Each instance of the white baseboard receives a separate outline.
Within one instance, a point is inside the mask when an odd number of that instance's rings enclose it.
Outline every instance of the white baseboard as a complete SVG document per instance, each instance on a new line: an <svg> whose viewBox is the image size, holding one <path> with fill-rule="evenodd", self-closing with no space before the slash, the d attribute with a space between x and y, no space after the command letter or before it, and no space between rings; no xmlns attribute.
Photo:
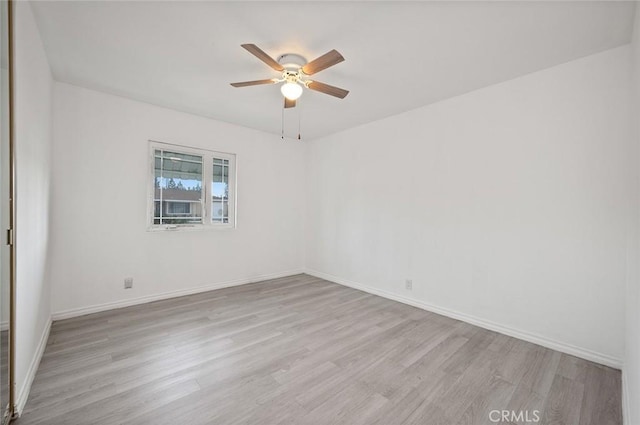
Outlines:
<svg viewBox="0 0 640 425"><path fill-rule="evenodd" d="M16 410L18 416L20 416L27 402L31 387L46 347L50 332L52 321L50 318L41 336L38 346L29 366L24 382L20 385L17 386Z"/></svg>
<svg viewBox="0 0 640 425"><path fill-rule="evenodd" d="M617 369L621 369L623 364L621 359L558 341L487 320L463 313L402 296L364 284L348 280L319 271L307 269L304 273L336 283L406 304L428 311L458 320L535 344Z"/></svg>
<svg viewBox="0 0 640 425"><path fill-rule="evenodd" d="M56 312L52 314L53 321L76 317L99 312L152 302L161 300L183 296L251 283L256 283L261 281L279 278L304 273L303 269L297 269L288 271L276 273L255 276L248 278L244 278L191 288L176 290L157 294L111 302L84 307L65 310Z"/></svg>

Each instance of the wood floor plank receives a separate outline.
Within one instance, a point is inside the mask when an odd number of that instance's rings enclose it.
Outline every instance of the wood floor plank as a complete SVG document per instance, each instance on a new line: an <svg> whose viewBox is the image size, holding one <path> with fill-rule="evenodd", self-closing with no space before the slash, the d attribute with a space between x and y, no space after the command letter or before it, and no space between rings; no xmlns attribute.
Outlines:
<svg viewBox="0 0 640 425"><path fill-rule="evenodd" d="M545 424L552 425L561 425L578 424L581 416L581 408L584 392L584 385L580 383L564 377L560 375L556 375L546 399L542 417Z"/></svg>
<svg viewBox="0 0 640 425"><path fill-rule="evenodd" d="M159 425L168 424L209 425L314 425L319 424L376 425L469 425L490 424L490 410L540 411L541 423L575 425L622 425L619 371L451 319L303 274L89 315L55 322L25 410L16 425ZM515 418L512 424L527 424Z"/></svg>
<svg viewBox="0 0 640 425"><path fill-rule="evenodd" d="M622 422L622 414L621 407L618 401L621 399L621 384L619 375L615 373L611 373L610 369L605 367L586 363L584 374L584 393L580 421L579 425L614 425Z"/></svg>
<svg viewBox="0 0 640 425"><path fill-rule="evenodd" d="M487 391L479 391L477 396L461 416L456 425L484 424L488 425L492 423L492 417L490 417L492 411L504 409L505 406L515 390L515 386L493 375L489 380Z"/></svg>

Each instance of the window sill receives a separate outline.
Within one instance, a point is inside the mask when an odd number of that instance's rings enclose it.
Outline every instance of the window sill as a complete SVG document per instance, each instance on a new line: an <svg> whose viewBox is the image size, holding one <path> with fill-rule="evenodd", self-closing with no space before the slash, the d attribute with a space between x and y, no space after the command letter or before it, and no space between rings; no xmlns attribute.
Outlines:
<svg viewBox="0 0 640 425"><path fill-rule="evenodd" d="M235 229L235 225L231 224L222 224L218 225L204 225L182 226L160 225L156 225L147 227L147 232L187 232L210 231L214 231L231 230Z"/></svg>

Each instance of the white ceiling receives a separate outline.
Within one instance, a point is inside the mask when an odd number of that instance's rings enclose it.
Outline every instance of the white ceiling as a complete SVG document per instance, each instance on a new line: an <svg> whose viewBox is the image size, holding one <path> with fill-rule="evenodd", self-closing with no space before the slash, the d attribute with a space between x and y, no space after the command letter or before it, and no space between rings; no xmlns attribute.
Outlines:
<svg viewBox="0 0 640 425"><path fill-rule="evenodd" d="M58 80L277 134L281 131L282 100L278 86L230 87L231 82L278 77L277 73L240 47L241 43L255 43L273 57L289 52L301 54L310 60L334 48L344 55L346 61L314 75L314 79L352 91L344 100L306 90L299 102L299 107L286 113L286 133L291 136L297 134L298 113L301 113L303 139L316 138L630 42L634 2L264 2L65 2L49 1L32 3L54 76Z"/></svg>

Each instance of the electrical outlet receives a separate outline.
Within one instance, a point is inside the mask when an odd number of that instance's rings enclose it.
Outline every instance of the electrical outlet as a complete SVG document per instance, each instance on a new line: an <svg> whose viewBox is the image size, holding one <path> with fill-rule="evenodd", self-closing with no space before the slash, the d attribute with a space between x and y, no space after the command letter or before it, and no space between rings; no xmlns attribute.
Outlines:
<svg viewBox="0 0 640 425"><path fill-rule="evenodd" d="M124 279L124 289L131 289L133 286L133 278L129 277Z"/></svg>
<svg viewBox="0 0 640 425"><path fill-rule="evenodd" d="M412 290L412 280L410 279L406 279L405 282L405 289L408 290Z"/></svg>

